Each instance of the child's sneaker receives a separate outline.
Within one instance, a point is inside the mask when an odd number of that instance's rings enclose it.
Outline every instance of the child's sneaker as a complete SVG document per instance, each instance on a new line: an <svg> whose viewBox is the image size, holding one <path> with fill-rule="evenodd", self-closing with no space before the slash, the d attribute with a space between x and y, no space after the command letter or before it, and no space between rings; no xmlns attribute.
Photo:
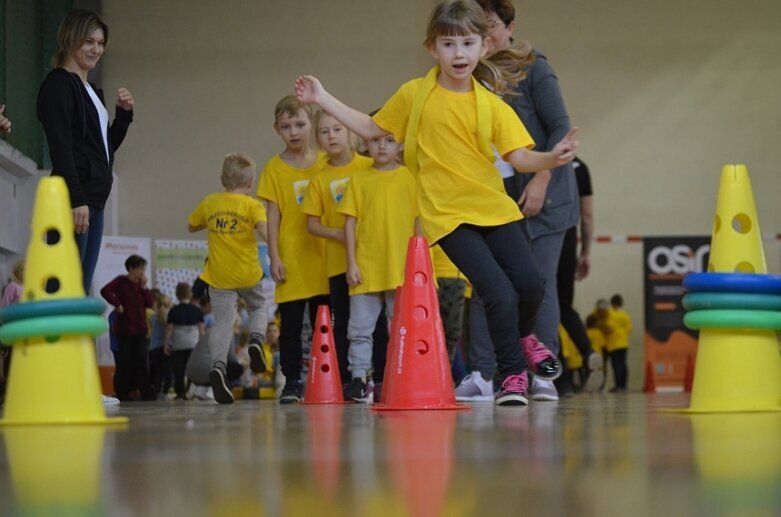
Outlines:
<svg viewBox="0 0 781 517"><path fill-rule="evenodd" d="M495 404L500 406L509 405L528 405L527 395L528 383L528 376L525 370L522 374L509 375L502 383L500 391L496 395L495 400Z"/></svg>
<svg viewBox="0 0 781 517"><path fill-rule="evenodd" d="M538 401L558 401L559 397L558 392L553 382L534 376L532 383L532 399Z"/></svg>
<svg viewBox="0 0 781 517"><path fill-rule="evenodd" d="M358 402L365 402L367 397L367 386L365 381L363 378L357 377L358 378L353 378L349 385L348 384L344 391L344 399L348 401L352 400Z"/></svg>
<svg viewBox="0 0 781 517"><path fill-rule="evenodd" d="M280 404L288 404L297 403L301 401L303 397L303 382L299 380L287 381L280 395L280 399L279 400Z"/></svg>
<svg viewBox="0 0 781 517"><path fill-rule="evenodd" d="M266 363L266 358L261 346L256 343L250 343L247 350L250 360L250 369L255 373L263 373L268 370L268 366Z"/></svg>
<svg viewBox="0 0 781 517"><path fill-rule="evenodd" d="M474 371L463 378L461 382L455 390L455 397L457 401L491 401L494 397L493 383L483 379L479 371Z"/></svg>
<svg viewBox="0 0 781 517"><path fill-rule="evenodd" d="M212 368L209 373L209 378L215 400L221 404L230 404L234 402L234 397L232 392L228 386L225 379L225 374L218 368Z"/></svg>
<svg viewBox="0 0 781 517"><path fill-rule="evenodd" d="M529 368L534 375L544 380L552 381L558 378L562 372L562 367L556 356L539 341L533 333L521 339L521 346Z"/></svg>
<svg viewBox="0 0 781 517"><path fill-rule="evenodd" d="M603 358L600 353L592 352L589 356L587 361L588 369L588 376L583 391L590 393L595 393L601 391L604 387L605 379L605 375L603 363Z"/></svg>

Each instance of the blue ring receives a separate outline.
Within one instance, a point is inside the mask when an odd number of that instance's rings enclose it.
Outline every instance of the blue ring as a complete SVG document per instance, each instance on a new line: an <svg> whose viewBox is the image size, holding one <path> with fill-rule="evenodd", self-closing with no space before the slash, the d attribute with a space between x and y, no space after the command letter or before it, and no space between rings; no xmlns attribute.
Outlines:
<svg viewBox="0 0 781 517"><path fill-rule="evenodd" d="M683 286L687 292L720 292L774 294L781 295L781 276L774 275L743 273L694 273L686 276L683 281Z"/></svg>
<svg viewBox="0 0 781 517"><path fill-rule="evenodd" d="M29 302L22 302L0 309L0 323L7 323L13 321L22 319L64 315L72 315L89 314L102 315L106 308L106 304L101 300L95 298L83 297L81 298L68 298Z"/></svg>
<svg viewBox="0 0 781 517"><path fill-rule="evenodd" d="M712 310L717 309L760 310L781 311L781 295L777 295L758 293L726 293L697 292L687 294L683 297L682 304L688 310Z"/></svg>
<svg viewBox="0 0 781 517"><path fill-rule="evenodd" d="M700 310L687 313L684 317L684 324L691 329L720 329L761 330L768 331L781 329L781 312L775 311L743 310Z"/></svg>

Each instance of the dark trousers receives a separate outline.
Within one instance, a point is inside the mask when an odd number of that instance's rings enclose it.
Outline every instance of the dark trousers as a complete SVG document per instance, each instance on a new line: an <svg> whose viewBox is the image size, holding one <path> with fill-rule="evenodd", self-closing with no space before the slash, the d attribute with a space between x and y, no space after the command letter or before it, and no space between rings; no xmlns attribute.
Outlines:
<svg viewBox="0 0 781 517"><path fill-rule="evenodd" d="M347 335L350 315L350 306L349 287L346 280L346 273L329 278L330 304L333 314L333 331L340 372L340 377L343 383L349 382L352 377L349 368L348 354L350 342ZM375 382L382 382L386 359L389 336L387 317L384 308L379 315L373 336L373 378Z"/></svg>
<svg viewBox="0 0 781 517"><path fill-rule="evenodd" d="M186 394L185 374L186 370L186 366L192 352L191 348L186 350L173 350L170 357L173 371L174 383L174 389L178 399L184 399Z"/></svg>
<svg viewBox="0 0 781 517"><path fill-rule="evenodd" d="M150 367L150 383L155 393L168 393L169 389L173 386L173 374L171 358L164 353L164 347L161 346L150 351L149 355Z"/></svg>
<svg viewBox="0 0 781 517"><path fill-rule="evenodd" d="M285 302L278 304L281 322L279 344L280 342L280 366L287 382L292 382L300 379L303 357L301 336L303 329L303 318L306 305L309 304L309 318L310 326L314 329L318 305L329 305L329 295L321 295L306 299Z"/></svg>
<svg viewBox="0 0 781 517"><path fill-rule="evenodd" d="M591 344L581 317L573 307L575 278L577 263L577 229L573 227L566 232L561 252L557 274L557 288L561 323L576 346L582 357L586 362L591 352Z"/></svg>
<svg viewBox="0 0 781 517"><path fill-rule="evenodd" d="M503 379L510 375L521 373L525 368L519 341L520 337L531 334L539 307L544 297L544 287L529 245L519 225L515 222L495 227L481 227L463 224L438 242L448 257L467 278L484 302L489 334L493 342L499 376Z"/></svg>
<svg viewBox="0 0 781 517"><path fill-rule="evenodd" d="M114 387L117 398L121 400L127 400L139 398L148 400L154 398L149 381L147 343L145 334L135 336L118 336L119 349L115 357L116 366L114 380Z"/></svg>
<svg viewBox="0 0 781 517"><path fill-rule="evenodd" d="M615 388L625 390L627 386L628 375L627 356L627 347L609 352L609 356L614 376Z"/></svg>

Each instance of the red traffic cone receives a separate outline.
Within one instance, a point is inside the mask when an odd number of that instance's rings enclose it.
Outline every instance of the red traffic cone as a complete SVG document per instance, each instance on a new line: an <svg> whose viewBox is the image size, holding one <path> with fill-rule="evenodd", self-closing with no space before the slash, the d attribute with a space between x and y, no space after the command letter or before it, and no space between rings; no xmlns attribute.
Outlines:
<svg viewBox="0 0 781 517"><path fill-rule="evenodd" d="M453 385L436 290L434 283L434 275L427 243L424 237L412 237L409 242L406 260L404 283L395 301L381 403L373 405L375 410L426 409L468 409L466 405L456 403Z"/></svg>
<svg viewBox="0 0 781 517"><path fill-rule="evenodd" d="M330 308L326 305L320 305L318 311L312 340L311 355L303 404L319 404L344 403L340 374L330 322Z"/></svg>
<svg viewBox="0 0 781 517"><path fill-rule="evenodd" d="M656 391L655 375L654 374L652 362L648 361L646 362L645 381L643 391L646 393L655 393Z"/></svg>

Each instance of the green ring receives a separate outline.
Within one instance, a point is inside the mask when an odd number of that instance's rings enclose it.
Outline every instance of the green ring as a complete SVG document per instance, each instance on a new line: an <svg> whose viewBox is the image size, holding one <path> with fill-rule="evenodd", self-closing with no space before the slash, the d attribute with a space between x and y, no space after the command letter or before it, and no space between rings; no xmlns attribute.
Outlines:
<svg viewBox="0 0 781 517"><path fill-rule="evenodd" d="M776 295L757 293L737 293L697 292L695 293L689 293L684 296L682 302L684 307L689 311L698 310L728 309L781 311L781 295Z"/></svg>
<svg viewBox="0 0 781 517"><path fill-rule="evenodd" d="M0 341L12 344L25 339L34 338L55 338L65 335L81 335L98 336L108 330L108 323L104 317L93 315L67 315L65 316L55 316L36 318L30 318L19 320L3 325L0 329Z"/></svg>
<svg viewBox="0 0 781 517"><path fill-rule="evenodd" d="M8 323L16 320L51 316L91 314L100 315L105 311L106 305L103 301L95 298L81 297L83 298L68 298L29 302L22 302L0 309L0 323Z"/></svg>
<svg viewBox="0 0 781 517"><path fill-rule="evenodd" d="M684 316L684 322L687 327L693 329L740 329L763 330L776 330L781 329L781 312L775 311L749 310L734 310L718 309L716 310L700 310L689 312Z"/></svg>

